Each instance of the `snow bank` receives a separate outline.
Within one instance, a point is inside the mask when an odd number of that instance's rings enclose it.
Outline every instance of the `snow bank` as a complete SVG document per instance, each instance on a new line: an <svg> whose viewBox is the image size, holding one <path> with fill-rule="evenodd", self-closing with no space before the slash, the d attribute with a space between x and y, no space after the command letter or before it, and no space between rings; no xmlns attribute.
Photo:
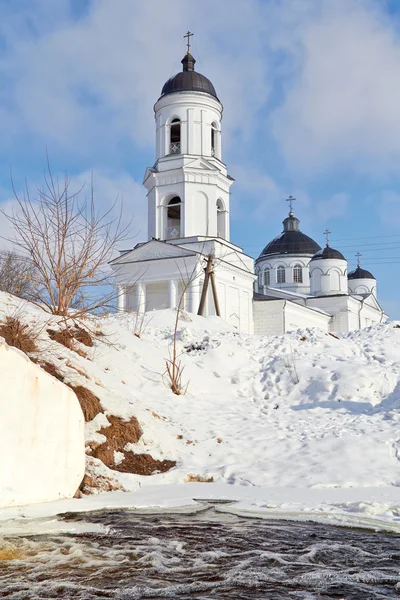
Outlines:
<svg viewBox="0 0 400 600"><path fill-rule="evenodd" d="M22 352L10 347L0 337L0 508L73 497L84 475L84 423L82 411L75 395L70 389L46 373L29 360Z"/></svg>
<svg viewBox="0 0 400 600"><path fill-rule="evenodd" d="M373 516L380 514L395 522L400 514L400 327L392 322L337 337L317 330L300 330L274 337L240 334L217 317L205 318L188 314L179 320L178 341L179 358L184 366L183 381L189 383L186 395L175 396L164 382L165 360L170 354L176 312L171 310L148 312L140 339L135 334L135 314L117 314L93 320L92 326L105 335L95 337L95 347L86 349L86 358L63 346L50 344L45 332L50 318L32 305L22 303L25 322L46 324L40 343L42 359L55 363L67 383L86 386L98 397L104 410L85 426L86 443L104 442L98 431L107 424L106 416L113 415L126 419L137 418L144 433L139 442L124 449L140 454L145 452L158 460L176 460L177 468L148 477L113 471L91 458L99 476L110 477L133 494L122 495L127 506L138 506L153 501L144 494L147 487L157 485L158 506L173 495L175 486L183 485L189 475L214 481L200 484L206 494L226 496L227 483L232 491L229 495L237 499L241 488L254 500L252 510L275 511L279 514L329 512L326 506L335 504L335 511ZM0 294L0 316L17 308L15 298ZM108 506L108 496L99 495L98 506ZM88 502L77 500L77 510L84 510ZM336 501L340 489L348 500ZM255 491L262 488L262 499ZM278 508L268 508L269 502Z"/></svg>

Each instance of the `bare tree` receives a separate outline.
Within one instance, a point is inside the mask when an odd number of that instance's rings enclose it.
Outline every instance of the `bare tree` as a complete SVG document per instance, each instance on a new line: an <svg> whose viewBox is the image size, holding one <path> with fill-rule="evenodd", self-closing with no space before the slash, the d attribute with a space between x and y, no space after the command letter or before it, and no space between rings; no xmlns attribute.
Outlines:
<svg viewBox="0 0 400 600"><path fill-rule="evenodd" d="M166 370L164 374L167 384L171 389L174 394L179 395L185 394L188 388L189 382L184 383L182 378L184 367L179 357L177 338L178 336L178 328L179 320L182 316L185 306L185 300L186 296L194 282L202 276L203 272L207 270L207 266L204 270L203 265L205 257L200 252L194 265L190 270L184 260L184 269L181 270L177 262L176 265L180 274L180 280L181 286L174 324L172 339L172 345L170 349L170 354L169 358L165 360L166 366Z"/></svg>
<svg viewBox="0 0 400 600"><path fill-rule="evenodd" d="M33 293L35 277L35 270L33 264L30 260L19 255L15 251L8 250L0 252L0 291L7 292L22 298L26 298Z"/></svg>
<svg viewBox="0 0 400 600"><path fill-rule="evenodd" d="M107 290L106 285L110 283L106 266L116 246L127 237L128 226L122 226L122 210L115 216L116 201L109 209L102 213L95 208L93 181L91 181L89 199L83 193L83 186L76 191L71 191L71 181L67 174L61 181L53 176L48 160L43 186L37 188L33 198L26 183L22 198L18 195L13 184L17 205L11 214L4 213L14 230L15 239L11 240L21 253L32 264L34 272L33 286L26 291L26 298L53 314L67 317L73 308L75 317L107 307L115 297L115 291Z"/></svg>

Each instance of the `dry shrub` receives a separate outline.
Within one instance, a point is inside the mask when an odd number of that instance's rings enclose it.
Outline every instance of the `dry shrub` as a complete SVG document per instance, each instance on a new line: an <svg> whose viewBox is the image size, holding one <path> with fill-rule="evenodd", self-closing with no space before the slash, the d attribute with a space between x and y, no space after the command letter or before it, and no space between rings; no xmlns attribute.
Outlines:
<svg viewBox="0 0 400 600"><path fill-rule="evenodd" d="M334 338L338 340L340 339L338 336L330 332L328 332L328 336L329 335Z"/></svg>
<svg viewBox="0 0 400 600"><path fill-rule="evenodd" d="M74 338L72 334L70 329L62 328L64 329L56 330L48 329L47 332L51 340L55 341L58 343L63 345L69 349L74 350Z"/></svg>
<svg viewBox="0 0 400 600"><path fill-rule="evenodd" d="M121 491L126 491L124 487L116 480L111 479L101 475L90 474L86 473L76 493L75 497L79 498L85 495L102 492Z"/></svg>
<svg viewBox="0 0 400 600"><path fill-rule="evenodd" d="M73 336L75 340L84 345L88 347L93 347L94 344L92 335L88 330L78 326L75 326L72 330Z"/></svg>
<svg viewBox="0 0 400 600"><path fill-rule="evenodd" d="M131 473L144 476L150 476L156 472L164 473L176 466L176 461L166 460L161 461L154 459L150 454L134 454L133 452L129 451L125 453L125 459L120 463L111 468L120 472L127 473Z"/></svg>
<svg viewBox="0 0 400 600"><path fill-rule="evenodd" d="M97 396L92 392L88 389L82 386L75 386L67 384L75 393L78 399L82 409L86 423L87 422L91 421L95 416L103 411L101 404Z"/></svg>
<svg viewBox="0 0 400 600"><path fill-rule="evenodd" d="M9 316L5 318L7 322L0 325L0 337L3 337L8 345L16 348L27 354L38 351L36 343L38 335L30 326L21 322L18 318Z"/></svg>
<svg viewBox="0 0 400 600"><path fill-rule="evenodd" d="M65 378L64 376L57 368L54 364L47 361L42 361L44 362L37 362L37 363L41 368L61 382L63 382Z"/></svg>
<svg viewBox="0 0 400 600"><path fill-rule="evenodd" d="M143 433L138 421L134 416L128 422L118 417L114 416L108 416L107 418L111 425L108 427L101 428L98 433L104 435L107 439L107 441L100 445L96 450L97 452L101 447L101 453L106 460L95 454L92 455L102 460L106 464L110 463L114 464L114 451L122 452L127 443L137 443L141 437Z"/></svg>
<svg viewBox="0 0 400 600"><path fill-rule="evenodd" d="M185 483L199 482L206 483L210 483L214 481L213 476L203 475L187 474L184 480Z"/></svg>
<svg viewBox="0 0 400 600"><path fill-rule="evenodd" d="M131 473L141 475L151 475L156 471L165 472L175 466L177 462L167 460L161 461L153 459L149 454L135 454L130 451L123 451L127 443L137 443L142 435L142 430L136 418L132 417L129 421L125 421L118 417L112 416L107 416L108 420L112 424L108 427L102 428L98 432L107 438L106 442L96 447L93 451L92 456L99 459L109 468L120 472ZM114 452L122 452L125 457L123 461L118 464L115 464Z"/></svg>
<svg viewBox="0 0 400 600"><path fill-rule="evenodd" d="M75 342L78 342L88 347L92 347L94 345L92 335L87 330L77 326L73 327L65 327L59 330L48 329L47 332L50 338L54 341L63 345L69 349L78 352L81 356L86 357L86 353L82 350L76 348Z"/></svg>

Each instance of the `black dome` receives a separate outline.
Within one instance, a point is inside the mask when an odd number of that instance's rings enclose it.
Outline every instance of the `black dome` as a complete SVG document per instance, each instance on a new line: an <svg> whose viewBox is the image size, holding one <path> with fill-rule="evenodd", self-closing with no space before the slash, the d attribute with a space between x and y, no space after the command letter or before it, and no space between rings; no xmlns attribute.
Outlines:
<svg viewBox="0 0 400 600"><path fill-rule="evenodd" d="M293 216L293 213L289 213L289 217L283 221L284 231L267 245L259 256L259 258L272 255L285 254L313 255L322 248L310 237L302 233L299 229L299 220Z"/></svg>
<svg viewBox="0 0 400 600"><path fill-rule="evenodd" d="M375 279L375 277L368 271L358 266L355 270L350 272L348 275L348 279Z"/></svg>
<svg viewBox="0 0 400 600"><path fill-rule="evenodd" d="M312 257L312 261L320 259L333 259L346 260L342 253L328 246L324 247L326 248L320 250Z"/></svg>
<svg viewBox="0 0 400 600"><path fill-rule="evenodd" d="M210 80L200 73L194 71L195 60L191 54L186 54L182 61L183 67L183 71L178 73L167 81L162 88L161 97L172 93L188 91L202 92L210 95L218 99L215 89Z"/></svg>

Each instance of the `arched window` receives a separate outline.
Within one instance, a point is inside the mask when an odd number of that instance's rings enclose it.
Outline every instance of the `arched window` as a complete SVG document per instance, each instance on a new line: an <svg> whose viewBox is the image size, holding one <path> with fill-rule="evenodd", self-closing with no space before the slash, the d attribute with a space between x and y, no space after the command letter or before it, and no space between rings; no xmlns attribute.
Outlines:
<svg viewBox="0 0 400 600"><path fill-rule="evenodd" d="M166 207L167 216L166 221L166 232L165 239L172 239L181 237L180 236L181 206L181 201L179 197L175 195L168 203Z"/></svg>
<svg viewBox="0 0 400 600"><path fill-rule="evenodd" d="M217 129L218 131L217 125L214 121L211 125L211 156L215 156L216 154L216 147Z"/></svg>
<svg viewBox="0 0 400 600"><path fill-rule="evenodd" d="M270 284L270 269L268 268L266 268L263 273L263 282L265 286L269 286Z"/></svg>
<svg viewBox="0 0 400 600"><path fill-rule="evenodd" d="M302 266L298 264L294 266L293 271L293 279L294 283L303 283L303 277Z"/></svg>
<svg viewBox="0 0 400 600"><path fill-rule="evenodd" d="M285 283L285 269L283 266L279 266L277 269L277 283L280 284Z"/></svg>
<svg viewBox="0 0 400 600"><path fill-rule="evenodd" d="M226 237L226 213L224 205L222 200L218 199L216 204L217 212L217 236L225 239Z"/></svg>
<svg viewBox="0 0 400 600"><path fill-rule="evenodd" d="M170 132L170 154L181 154L181 124L180 119L176 118L171 121Z"/></svg>

